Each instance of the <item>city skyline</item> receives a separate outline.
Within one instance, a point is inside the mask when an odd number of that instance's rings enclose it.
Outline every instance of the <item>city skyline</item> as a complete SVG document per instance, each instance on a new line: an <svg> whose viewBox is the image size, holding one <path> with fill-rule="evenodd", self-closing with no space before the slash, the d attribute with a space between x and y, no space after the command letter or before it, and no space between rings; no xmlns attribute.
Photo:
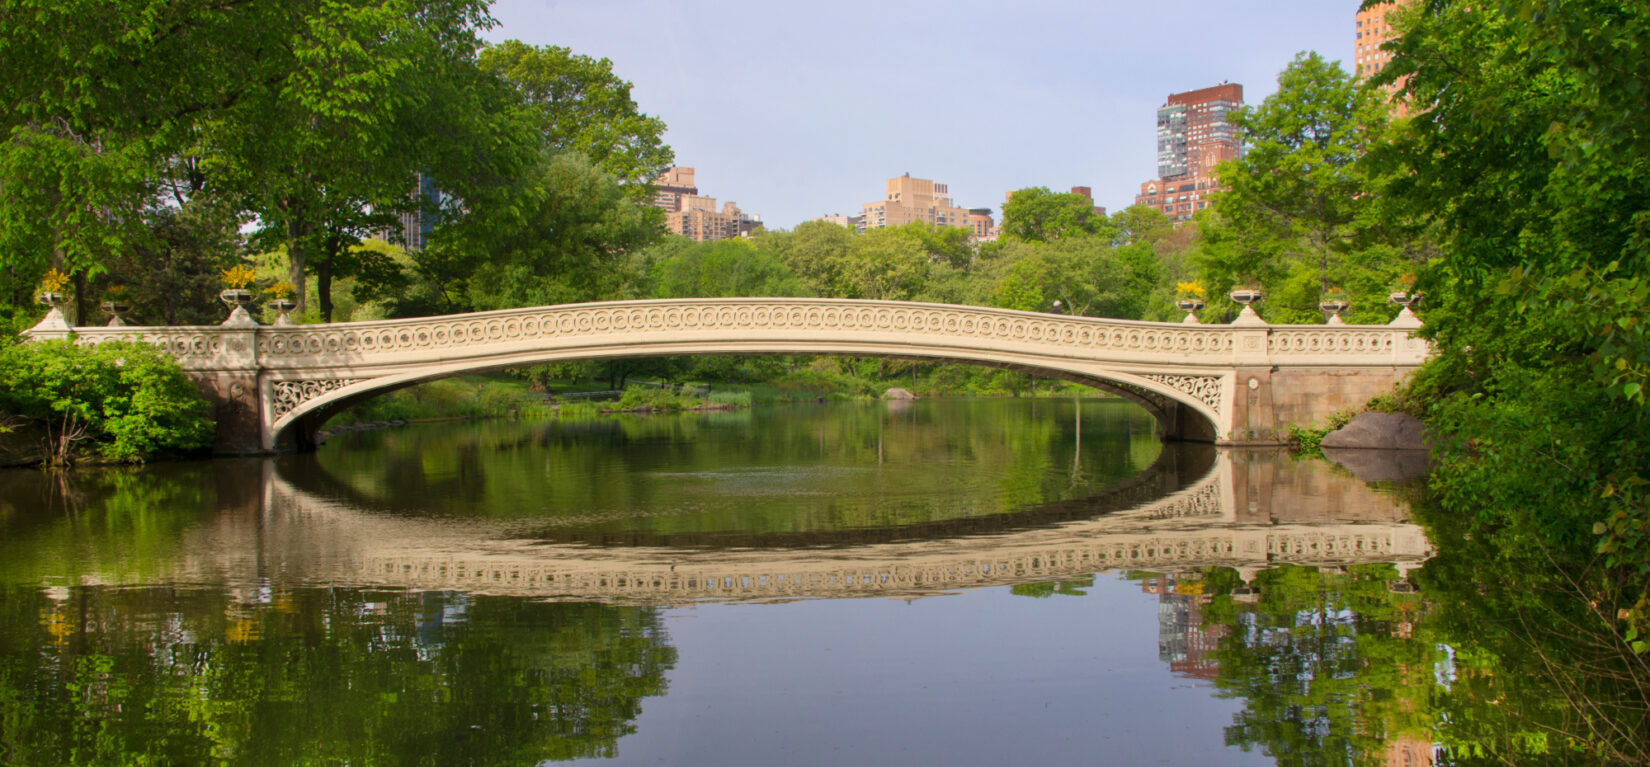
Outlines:
<svg viewBox="0 0 1650 767"><path fill-rule="evenodd" d="M1037 185L1060 191L1077 184L1093 187L1095 203L1117 211L1131 204L1142 180L1156 176L1155 115L1167 95L1228 81L1244 84L1248 104L1257 104L1276 90L1276 76L1299 51L1315 50L1351 69L1358 0L1294 0L1262 5L1177 0L1153 6L1078 6L1044 0L1023 4L1011 14L986 3L914 3L886 8L858 2L806 7L654 0L613 3L500 0L492 10L499 23L485 37L567 47L579 54L612 60L615 74L630 82L641 110L664 119L677 162L716 176L719 197L737 200L771 227L784 228L831 213L851 215L889 179L903 174L946 181L959 207L1000 210L1004 192Z"/></svg>

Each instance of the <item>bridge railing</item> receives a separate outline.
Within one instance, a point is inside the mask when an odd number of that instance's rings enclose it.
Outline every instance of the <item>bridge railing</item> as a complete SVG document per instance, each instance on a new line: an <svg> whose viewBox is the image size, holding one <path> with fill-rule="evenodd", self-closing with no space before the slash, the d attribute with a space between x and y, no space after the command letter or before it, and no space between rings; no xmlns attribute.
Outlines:
<svg viewBox="0 0 1650 767"><path fill-rule="evenodd" d="M74 336L82 343L128 340L152 344L173 354L187 370L304 369L415 363L451 358L457 349L473 355L527 348L670 341L855 339L892 346L920 341L975 348L1024 349L1035 353L1177 365L1265 364L1274 359L1305 363L1417 365L1427 356L1427 343L1410 336L1420 322L1401 320L1391 325L1275 326L1262 323L1210 325L1102 319L953 305L837 299L734 298L649 300L564 305L396 320L290 326L71 327L50 318L25 334L35 339Z"/></svg>

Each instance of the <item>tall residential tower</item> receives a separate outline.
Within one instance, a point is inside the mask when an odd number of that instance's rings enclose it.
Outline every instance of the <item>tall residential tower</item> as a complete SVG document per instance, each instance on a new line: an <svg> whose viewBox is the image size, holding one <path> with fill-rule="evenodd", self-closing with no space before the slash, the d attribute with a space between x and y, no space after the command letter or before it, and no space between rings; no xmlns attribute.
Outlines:
<svg viewBox="0 0 1650 767"><path fill-rule="evenodd" d="M1391 60L1391 53L1382 49L1382 45L1398 37L1392 26L1393 18L1404 7L1412 4L1414 0L1395 0L1388 3L1371 6L1355 13L1355 74L1361 80L1367 80L1379 72ZM1399 117L1407 115L1407 105L1400 99L1399 92L1405 84L1401 77L1398 82L1381 86L1392 106L1393 115Z"/></svg>
<svg viewBox="0 0 1650 767"><path fill-rule="evenodd" d="M1242 84L1223 83L1215 86L1169 95L1157 112L1157 154L1158 178L1143 183L1134 204L1149 205L1163 211L1172 221L1183 222L1208 205L1208 194L1218 188L1213 173L1215 164L1241 156L1241 143L1236 127L1227 117L1243 104Z"/></svg>

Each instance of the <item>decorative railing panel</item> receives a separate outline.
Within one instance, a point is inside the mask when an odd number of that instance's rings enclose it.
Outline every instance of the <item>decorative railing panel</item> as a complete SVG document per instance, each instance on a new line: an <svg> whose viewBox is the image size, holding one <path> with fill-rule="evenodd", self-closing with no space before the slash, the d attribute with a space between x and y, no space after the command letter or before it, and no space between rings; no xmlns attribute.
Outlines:
<svg viewBox="0 0 1650 767"><path fill-rule="evenodd" d="M572 348L596 344L726 340L815 342L848 339L893 345L918 342L978 349L1010 349L1115 362L1135 361L1189 366L1233 364L1239 334L1265 333L1264 355L1334 355L1349 364L1392 362L1411 329L1385 326L1243 326L1140 322L1040 314L979 307L822 299L719 299L620 302L555 306L414 319L307 326L132 328L77 327L77 336L87 344L116 339L140 340L168 350L192 369L222 368L226 339L253 338L259 368L292 369L401 363L452 358L454 349L478 356L521 348Z"/></svg>

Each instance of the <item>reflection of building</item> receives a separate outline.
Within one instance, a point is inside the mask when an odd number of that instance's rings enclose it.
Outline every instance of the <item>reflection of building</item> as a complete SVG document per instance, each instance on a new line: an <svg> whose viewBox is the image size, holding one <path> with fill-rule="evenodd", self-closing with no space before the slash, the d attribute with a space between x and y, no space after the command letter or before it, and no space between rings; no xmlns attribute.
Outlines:
<svg viewBox="0 0 1650 767"><path fill-rule="evenodd" d="M1388 743L1382 764L1388 767L1431 767L1435 762L1435 749L1433 743L1408 736L1399 736Z"/></svg>
<svg viewBox="0 0 1650 767"><path fill-rule="evenodd" d="M1412 4L1414 0L1397 0L1397 2L1376 4L1355 13L1355 74L1360 79L1368 79L1378 73L1391 59L1391 53L1383 50L1381 46L1397 37L1392 26L1393 17L1404 7ZM1398 93L1404 85L1404 80L1381 87L1392 104L1395 117L1408 113L1405 104L1398 98Z"/></svg>
<svg viewBox="0 0 1650 767"><path fill-rule="evenodd" d="M1236 126L1228 120L1228 115L1244 104L1241 84L1223 83L1216 86L1170 95L1157 113L1157 154L1158 178L1143 183L1134 203L1156 207L1176 223L1189 220L1196 211L1208 207L1208 195L1219 188L1213 174L1216 164L1241 156L1241 143Z"/></svg>
<svg viewBox="0 0 1650 767"><path fill-rule="evenodd" d="M1209 600L1203 592L1201 579L1187 580L1184 574L1167 573L1142 579L1141 592L1159 595L1158 619L1159 623L1159 659L1168 664L1172 673L1212 681L1220 670L1215 655L1220 639L1227 634L1225 625L1204 627L1200 608Z"/></svg>
<svg viewBox="0 0 1650 767"><path fill-rule="evenodd" d="M885 184L885 199L862 205L861 225L864 229L901 226L918 221L938 226L970 227L970 210L958 208L949 194L947 185L925 179L913 178L907 173L900 177L888 179Z"/></svg>
<svg viewBox="0 0 1650 767"><path fill-rule="evenodd" d="M734 202L724 203L718 212L715 198L700 196L694 182L694 168L671 167L656 181L653 205L667 211L666 227L668 231L688 237L697 242L720 240L746 235L760 226L760 219L740 210Z"/></svg>

